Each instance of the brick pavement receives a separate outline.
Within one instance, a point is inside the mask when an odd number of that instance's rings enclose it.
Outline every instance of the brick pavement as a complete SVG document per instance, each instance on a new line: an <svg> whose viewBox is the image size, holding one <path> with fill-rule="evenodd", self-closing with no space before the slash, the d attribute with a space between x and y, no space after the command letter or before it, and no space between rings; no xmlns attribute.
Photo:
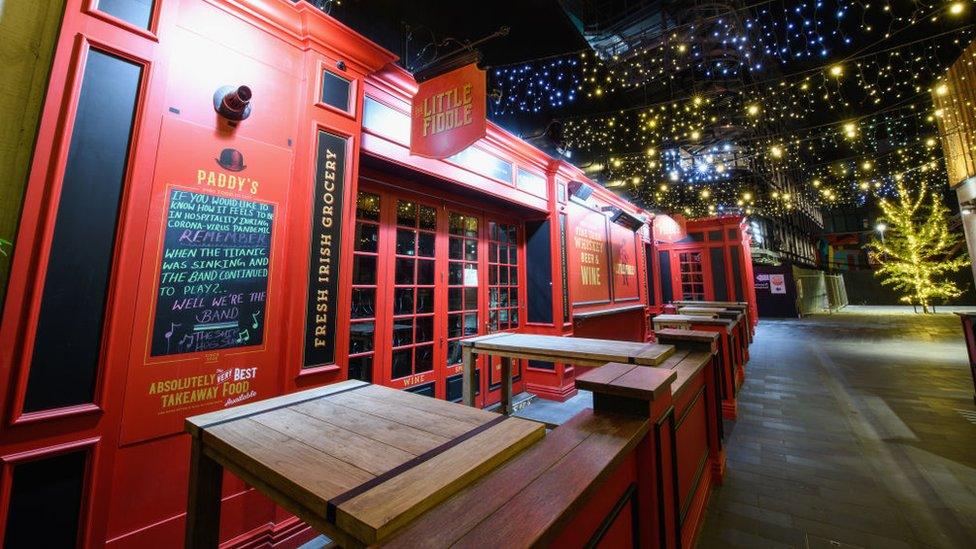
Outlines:
<svg viewBox="0 0 976 549"><path fill-rule="evenodd" d="M881 314L853 309L845 313L794 320L763 320L758 329L739 402L739 420L726 426L728 463L725 485L713 492L698 547L976 547L976 423L969 421L974 415L973 391L959 320L953 315Z"/></svg>

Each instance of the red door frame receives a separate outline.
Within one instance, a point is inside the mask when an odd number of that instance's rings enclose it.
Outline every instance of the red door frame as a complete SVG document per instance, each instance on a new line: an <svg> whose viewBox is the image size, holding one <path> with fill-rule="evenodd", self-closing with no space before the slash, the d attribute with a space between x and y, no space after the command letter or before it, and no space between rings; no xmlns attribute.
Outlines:
<svg viewBox="0 0 976 549"><path fill-rule="evenodd" d="M488 284L488 220L515 225L518 230L519 322L519 328L511 331L520 331L525 324L525 270L524 227L522 221L501 212L477 207L476 202L458 196L436 197L416 183L390 174L372 170L364 170L358 189L381 195L380 249L387 252L380 254L378 272L383 272L390 289L383 294L383 321L377 320L374 362L374 382L400 389L405 389L434 381L436 398L446 398L446 379L461 372L461 365L447 367L447 308L448 288L447 279L435 280L435 337L434 370L416 379L403 378L393 379L388 353L392 347L392 337L388 323L392 318L393 308L392 289L393 275L392 260L395 247L395 203L400 197L438 208L438 222L435 249L435 268L438 276L447 272L449 241L448 223L450 212L473 216L479 220L478 251L479 280L478 303L478 323L479 335L486 334L489 289ZM489 390L489 376L485 374L484 359L479 357L477 367L480 372L480 392L476 404L483 407L500 401L500 387ZM524 363L521 377L512 385L515 392L524 391Z"/></svg>

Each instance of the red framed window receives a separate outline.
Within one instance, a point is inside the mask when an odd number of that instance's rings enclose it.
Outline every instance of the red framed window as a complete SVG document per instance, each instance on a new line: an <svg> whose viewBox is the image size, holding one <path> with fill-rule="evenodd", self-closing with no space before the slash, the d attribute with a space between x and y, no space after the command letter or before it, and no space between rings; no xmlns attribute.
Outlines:
<svg viewBox="0 0 976 549"><path fill-rule="evenodd" d="M379 248L381 197L376 194L360 191L357 197L355 236L353 259L353 275L351 295L349 353L348 366L350 379L359 379L372 382L375 348L376 321L379 315L377 298L378 284Z"/></svg>
<svg viewBox="0 0 976 549"><path fill-rule="evenodd" d="M698 251L679 252L679 268L682 299L684 300L705 301L705 286L702 262L702 252Z"/></svg>
<svg viewBox="0 0 976 549"><path fill-rule="evenodd" d="M434 207L417 203L410 200L398 199L396 209L396 228L394 262L394 279L392 335L391 378L397 379L434 370L434 321L435 267L437 212Z"/></svg>
<svg viewBox="0 0 976 549"><path fill-rule="evenodd" d="M453 366L461 363L461 351L459 340L465 337L477 335L479 330L478 310L479 306L479 218L450 211L448 227L448 338L447 366Z"/></svg>

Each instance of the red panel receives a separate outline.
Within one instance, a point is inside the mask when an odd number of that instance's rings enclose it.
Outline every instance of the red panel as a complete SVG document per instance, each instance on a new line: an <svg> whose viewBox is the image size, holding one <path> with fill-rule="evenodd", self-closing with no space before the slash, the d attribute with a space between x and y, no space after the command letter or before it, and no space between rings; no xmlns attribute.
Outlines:
<svg viewBox="0 0 976 549"><path fill-rule="evenodd" d="M637 268L639 255L638 247L638 236L632 231L616 223L610 223L612 269L613 277L613 297L616 302L627 301L637 301L640 297L640 281Z"/></svg>
<svg viewBox="0 0 976 549"><path fill-rule="evenodd" d="M571 201L567 206L568 221L567 236L567 250L569 266L569 282L573 306L588 306L609 303L611 298L610 287L610 271L608 254L607 219L604 214Z"/></svg>

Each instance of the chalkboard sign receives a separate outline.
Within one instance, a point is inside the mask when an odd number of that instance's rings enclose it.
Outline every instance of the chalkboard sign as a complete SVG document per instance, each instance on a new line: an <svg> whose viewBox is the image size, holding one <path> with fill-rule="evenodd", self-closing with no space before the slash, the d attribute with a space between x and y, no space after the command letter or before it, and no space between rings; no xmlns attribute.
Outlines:
<svg viewBox="0 0 976 549"><path fill-rule="evenodd" d="M214 350L261 344L263 340L269 266L271 234L274 205L173 189L170 194L151 348L151 356L157 356Z"/></svg>

